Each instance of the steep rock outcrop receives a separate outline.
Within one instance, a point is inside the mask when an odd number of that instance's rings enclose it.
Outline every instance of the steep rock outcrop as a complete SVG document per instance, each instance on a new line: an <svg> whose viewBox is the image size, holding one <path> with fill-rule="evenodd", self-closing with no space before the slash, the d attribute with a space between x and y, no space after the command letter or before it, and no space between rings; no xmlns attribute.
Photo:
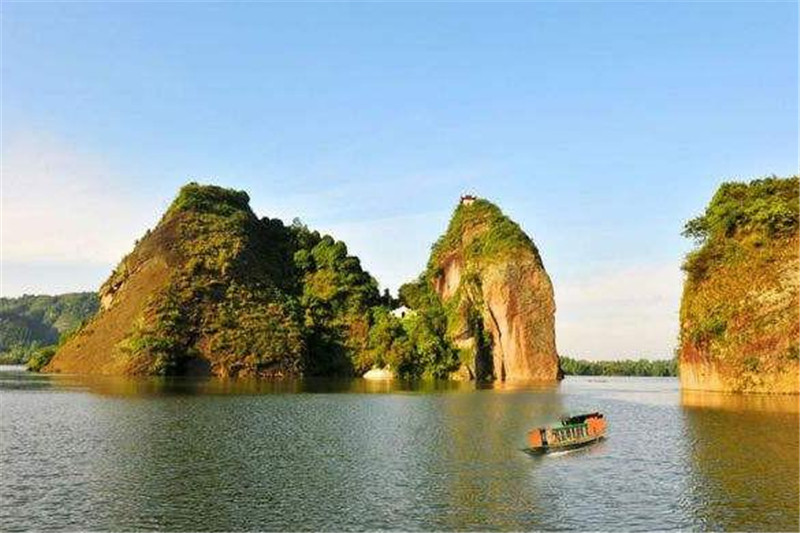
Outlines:
<svg viewBox="0 0 800 533"><path fill-rule="evenodd" d="M536 246L518 225L503 215L500 209L486 200L467 198L457 207L446 232L435 245L426 271L416 283L430 286L447 316L447 335L460 350L463 366L456 377L505 380L557 380L560 375L555 343L554 322L555 306L551 281L545 270ZM401 297L422 290L418 287L416 291L409 288L401 292Z"/></svg>
<svg viewBox="0 0 800 533"><path fill-rule="evenodd" d="M720 187L704 215L688 222L685 234L699 240L702 246L688 256L684 266L687 273L681 305L679 369L683 389L770 393L799 393L800 387L800 270L798 227L798 179L769 178L748 183L727 183Z"/></svg>
<svg viewBox="0 0 800 533"><path fill-rule="evenodd" d="M101 311L61 347L44 370L54 372L109 374L166 374L209 373L222 376L243 374L282 375L297 372L304 349L300 314L287 294L293 279L284 272L291 259L286 257L285 233L275 232L269 221L258 219L249 208L247 193L191 183L183 188L155 229L147 233L121 262L99 291Z"/></svg>

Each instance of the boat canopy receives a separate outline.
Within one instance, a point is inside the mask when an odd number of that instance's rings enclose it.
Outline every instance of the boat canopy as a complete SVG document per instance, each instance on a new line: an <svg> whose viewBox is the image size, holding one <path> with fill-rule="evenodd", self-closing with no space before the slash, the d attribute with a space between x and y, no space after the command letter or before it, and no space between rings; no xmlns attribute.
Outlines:
<svg viewBox="0 0 800 533"><path fill-rule="evenodd" d="M590 418L603 418L603 414L596 412L591 413L572 416L566 416L561 418L560 420L563 425L581 424Z"/></svg>

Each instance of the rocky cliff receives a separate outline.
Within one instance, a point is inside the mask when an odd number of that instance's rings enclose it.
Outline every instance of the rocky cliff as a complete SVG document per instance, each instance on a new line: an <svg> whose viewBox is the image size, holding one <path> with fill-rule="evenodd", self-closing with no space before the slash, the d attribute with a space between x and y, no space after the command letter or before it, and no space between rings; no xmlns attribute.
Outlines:
<svg viewBox="0 0 800 533"><path fill-rule="evenodd" d="M560 375L555 343L554 320L555 308L552 285L536 246L518 225L503 215L498 207L483 199L466 198L458 205L446 232L434 245L427 270L414 285L403 286L401 297L410 307L420 307L420 301L441 305L447 318L447 337L460 349L462 366L459 372L460 376L483 380L557 380ZM432 290L434 298L419 298L427 290Z"/></svg>
<svg viewBox="0 0 800 533"><path fill-rule="evenodd" d="M726 183L720 187L704 214L687 224L685 234L698 240L699 248L688 255L684 267L686 277L681 305L679 367L681 384L684 389L797 394L800 390L800 260L798 256L798 200L800 193L798 177L786 179L770 178L746 183Z"/></svg>
<svg viewBox="0 0 800 533"><path fill-rule="evenodd" d="M245 192L189 183L179 194L153 230L146 232L99 290L100 311L56 350L38 358L36 367L51 372L140 375L208 374L222 376L360 375L378 367L396 376L446 378L458 371L471 378L552 380L559 376L553 329L554 310L552 286L532 241L494 205L482 200L458 207L448 230L435 247L424 281L409 285L416 297L416 310L403 317L391 313L392 297L379 294L377 283L347 251L345 244L306 228L298 221L287 227L280 220L255 217Z"/></svg>

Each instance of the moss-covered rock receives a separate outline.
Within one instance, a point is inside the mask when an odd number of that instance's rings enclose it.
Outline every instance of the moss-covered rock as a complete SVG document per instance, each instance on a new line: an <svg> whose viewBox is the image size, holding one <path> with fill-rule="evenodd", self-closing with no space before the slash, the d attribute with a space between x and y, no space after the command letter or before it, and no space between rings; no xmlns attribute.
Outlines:
<svg viewBox="0 0 800 533"><path fill-rule="evenodd" d="M689 389L753 392L798 393L800 368L798 338L800 334L800 270L798 229L800 189L798 177L783 179L773 177L744 183L725 183L720 187L703 215L687 222L684 234L697 240L699 247L688 255L684 264L686 275L680 313L680 343L679 364L682 387Z"/></svg>
<svg viewBox="0 0 800 533"><path fill-rule="evenodd" d="M458 348L462 369L456 374L484 380L554 380L560 377L555 344L554 323L555 308L552 285L536 246L517 224L504 215L497 206L485 200L470 198L457 206L445 234L434 244L427 268L417 281L402 287L400 295L405 304L421 311L440 310L446 321L445 337Z"/></svg>

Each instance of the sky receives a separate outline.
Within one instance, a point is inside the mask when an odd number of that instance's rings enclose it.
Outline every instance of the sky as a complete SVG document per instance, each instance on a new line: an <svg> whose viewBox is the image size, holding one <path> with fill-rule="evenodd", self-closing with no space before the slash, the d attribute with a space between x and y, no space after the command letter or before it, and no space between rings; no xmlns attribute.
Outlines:
<svg viewBox="0 0 800 533"><path fill-rule="evenodd" d="M432 244L444 230L461 193L470 192L494 201L535 240L555 288L557 346L561 355L590 359L671 358L677 340L682 258L693 244L680 235L684 222L702 211L721 182L798 173L798 4L794 2L466 2L262 3L120 2L2 2L1 245L0 272L2 296L96 290L138 237L153 227L182 184L193 180L246 190L257 215L300 220L343 241L381 285L393 291L422 272Z"/></svg>

